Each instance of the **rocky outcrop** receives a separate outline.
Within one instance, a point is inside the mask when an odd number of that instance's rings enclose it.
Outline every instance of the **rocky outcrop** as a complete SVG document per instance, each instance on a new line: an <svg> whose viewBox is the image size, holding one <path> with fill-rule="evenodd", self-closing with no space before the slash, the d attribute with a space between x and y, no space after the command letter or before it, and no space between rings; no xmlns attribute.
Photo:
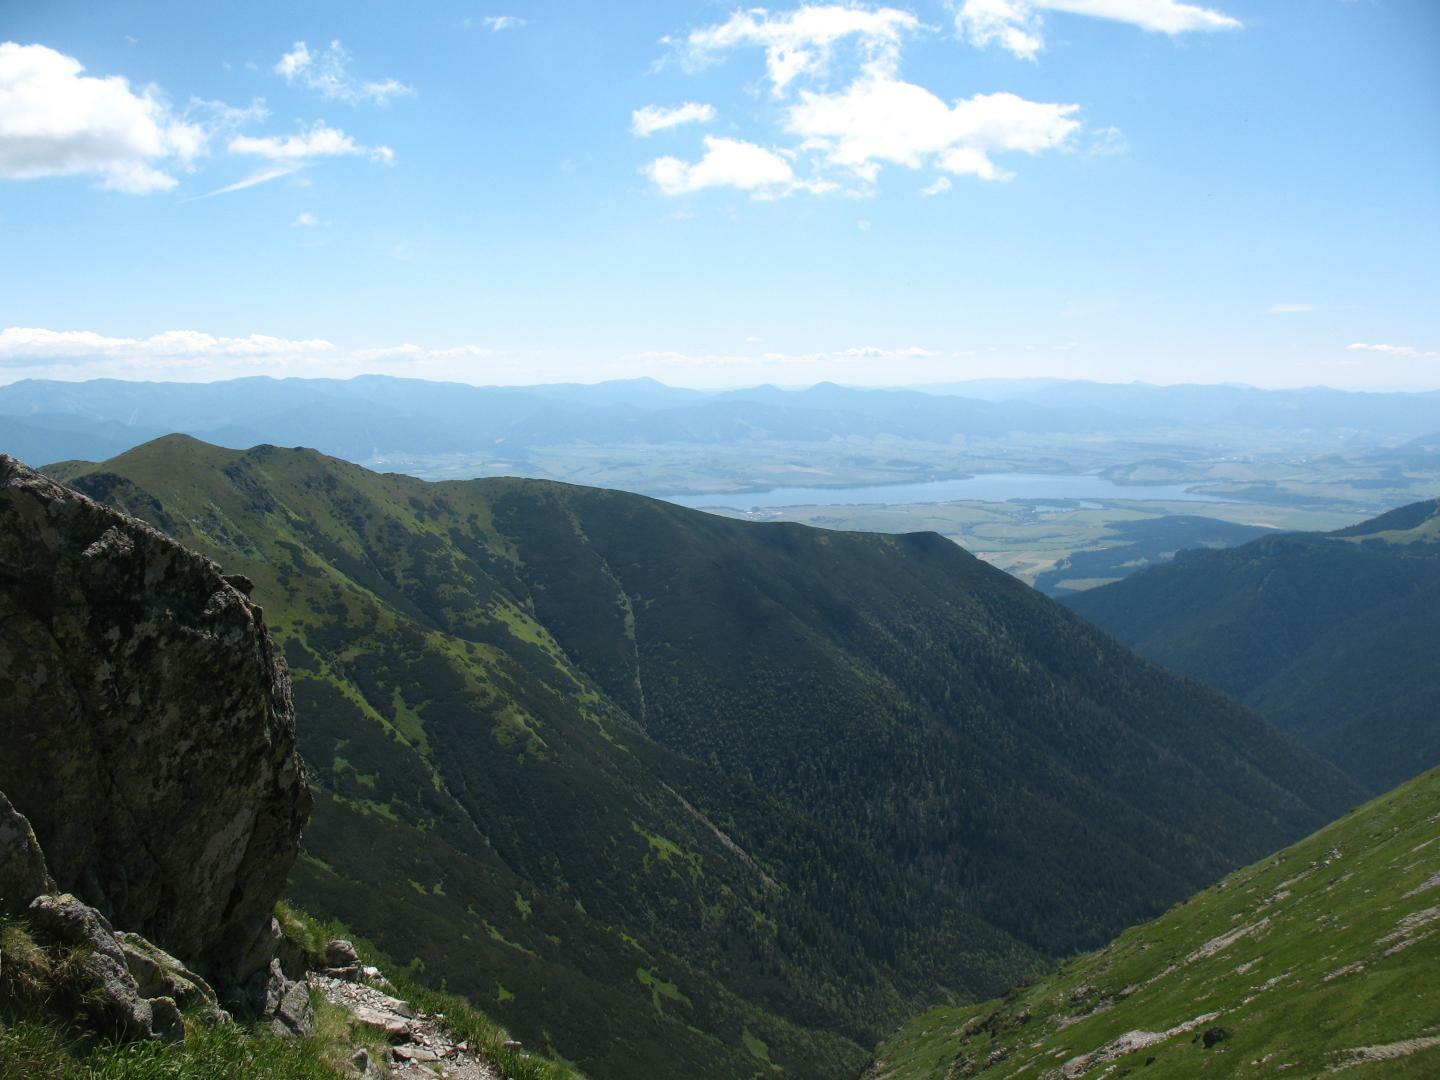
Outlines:
<svg viewBox="0 0 1440 1080"><path fill-rule="evenodd" d="M45 944L71 950L77 969L69 975L67 991L79 1004L81 1018L90 1030L107 1039L162 1039L179 1043L184 1040L183 1010L191 1010L215 1023L227 1018L216 1005L215 994L204 980L171 956L136 935L118 933L102 915L70 894L37 896L27 911L29 927Z"/></svg>
<svg viewBox="0 0 1440 1080"><path fill-rule="evenodd" d="M110 510L0 454L0 787L14 804L0 803L0 844L0 883L26 880L3 904L29 903L26 893L70 892L111 924L138 935L214 983L223 1000L256 1013L287 990L273 963L278 932L270 915L295 858L310 801L296 747L289 679L255 604L211 562L134 519ZM36 838L43 855L54 884L37 877L29 850ZM176 975L157 960L159 973L137 960L149 980ZM34 828L24 840L17 816Z"/></svg>

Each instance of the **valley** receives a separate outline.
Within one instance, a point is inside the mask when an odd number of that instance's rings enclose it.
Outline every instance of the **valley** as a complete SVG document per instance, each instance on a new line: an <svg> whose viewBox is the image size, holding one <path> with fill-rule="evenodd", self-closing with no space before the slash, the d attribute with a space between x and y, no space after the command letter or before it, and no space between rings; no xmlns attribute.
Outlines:
<svg viewBox="0 0 1440 1080"><path fill-rule="evenodd" d="M889 1027L931 1001L982 998L1073 950L1097 945L1234 867L1311 830L1356 801L1359 789L1224 697L1144 663L1049 600L934 534L869 535L740 522L622 493L511 479L430 484L298 450L231 451L172 435L103 464L56 469L68 485L135 514L248 576L294 676L300 749L312 773L317 807L292 886L300 905L338 917L425 979L488 1005L528 1044L555 1050L596 1076L733 1076L773 1064L796 1076L854 1075Z"/></svg>

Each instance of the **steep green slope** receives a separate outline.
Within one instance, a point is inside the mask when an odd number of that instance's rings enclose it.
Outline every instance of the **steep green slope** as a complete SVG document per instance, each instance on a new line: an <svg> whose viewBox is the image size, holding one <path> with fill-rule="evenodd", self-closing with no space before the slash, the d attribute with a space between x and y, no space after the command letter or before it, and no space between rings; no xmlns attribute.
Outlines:
<svg viewBox="0 0 1440 1080"><path fill-rule="evenodd" d="M1353 1069L1355 1077L1440 1075L1440 770L1435 770L1370 803L1303 841L1232 875L1151 923L1130 929L1104 950L1067 961L1057 973L1015 989L1001 1000L964 1008L937 1008L913 1020L881 1047L870 1080L938 1080L1024 1076L1070 1080L1143 1070L1147 1078L1276 1074L1303 1077Z"/></svg>
<svg viewBox="0 0 1440 1080"><path fill-rule="evenodd" d="M1170 564L1065 600L1068 606L1166 667L1204 680L1245 700L1279 725L1289 728L1372 790L1382 790L1440 761L1440 667L1434 660L1440 641L1440 500L1406 506L1338 533L1273 536L1227 551L1187 551Z"/></svg>
<svg viewBox="0 0 1440 1080"><path fill-rule="evenodd" d="M296 450L228 451L172 436L67 477L75 487L134 512L249 577L293 668L302 749L320 788L295 898L344 921L429 979L495 1007L522 1040L555 1047L595 1076L845 1075L892 1023L923 1004L992 994L1051 955L1094 944L1242 862L1320 824L1352 799L1344 779L1227 699L1148 665L1043 597L935 535L877 536L737 522L626 494L512 479L428 484Z"/></svg>

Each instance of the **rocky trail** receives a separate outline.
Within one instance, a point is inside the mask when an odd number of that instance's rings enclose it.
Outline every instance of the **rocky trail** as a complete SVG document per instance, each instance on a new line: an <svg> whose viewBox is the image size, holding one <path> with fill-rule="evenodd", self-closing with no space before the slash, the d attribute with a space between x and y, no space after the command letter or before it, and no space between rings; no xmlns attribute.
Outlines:
<svg viewBox="0 0 1440 1080"><path fill-rule="evenodd" d="M384 991L390 986L376 967L361 964L351 943L338 939L327 943L327 961L331 966L306 973L306 983L333 1005L350 1012L355 1022L383 1034L389 1043L387 1060L377 1061L366 1049L358 1051L352 1063L360 1076L455 1080L506 1080L502 1072L461 1040L455 1040L442 1027L443 1016L431 1015Z"/></svg>

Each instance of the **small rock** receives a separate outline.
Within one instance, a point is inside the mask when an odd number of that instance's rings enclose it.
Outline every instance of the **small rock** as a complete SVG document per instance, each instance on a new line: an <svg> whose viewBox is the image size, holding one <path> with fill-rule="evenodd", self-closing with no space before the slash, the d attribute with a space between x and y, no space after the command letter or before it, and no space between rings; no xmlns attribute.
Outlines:
<svg viewBox="0 0 1440 1080"><path fill-rule="evenodd" d="M141 994L147 998L171 998L182 1010L209 1005L217 1010L215 992L205 980L184 966L180 961L140 936L121 931L114 935L121 948L128 970L136 982Z"/></svg>
<svg viewBox="0 0 1440 1080"><path fill-rule="evenodd" d="M315 1019L311 1002L306 984L299 982L289 982L272 1019L272 1027L278 1034L300 1036L308 1035L314 1031Z"/></svg>
<svg viewBox="0 0 1440 1080"><path fill-rule="evenodd" d="M236 573L223 575L223 579L229 584L247 597L253 592L254 586L254 582L246 575Z"/></svg>
<svg viewBox="0 0 1440 1080"><path fill-rule="evenodd" d="M518 1051L522 1049L524 1045L519 1041L510 1039L503 1042L503 1048L507 1050Z"/></svg>
<svg viewBox="0 0 1440 1080"><path fill-rule="evenodd" d="M327 967L336 968L343 968L358 964L359 959L355 948L351 942L345 939L332 939L326 944L325 961Z"/></svg>

